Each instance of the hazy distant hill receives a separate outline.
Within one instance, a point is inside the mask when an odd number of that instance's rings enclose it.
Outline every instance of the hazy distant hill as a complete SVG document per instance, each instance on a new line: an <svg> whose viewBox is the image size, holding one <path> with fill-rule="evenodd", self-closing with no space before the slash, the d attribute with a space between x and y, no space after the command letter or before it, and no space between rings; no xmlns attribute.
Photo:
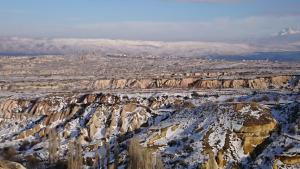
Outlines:
<svg viewBox="0 0 300 169"><path fill-rule="evenodd" d="M52 39L48 38L41 38L37 39L12 37L13 38L0 38L0 55L5 56L40 55L67 55L65 54L76 55L84 53L93 53L99 55L116 55L124 57L129 56L142 57L151 56L168 57L172 56L179 57L194 57L226 59L261 59L282 60L289 60L289 58L296 58L293 60L299 60L300 42L300 35L299 31L290 29L284 29L276 35L250 42L238 42L234 43L224 42L173 42L151 41L116 40L102 39L66 39L56 38ZM271 55L275 54L276 58ZM289 57L291 53L293 57ZM267 58L266 55L270 55Z"/></svg>

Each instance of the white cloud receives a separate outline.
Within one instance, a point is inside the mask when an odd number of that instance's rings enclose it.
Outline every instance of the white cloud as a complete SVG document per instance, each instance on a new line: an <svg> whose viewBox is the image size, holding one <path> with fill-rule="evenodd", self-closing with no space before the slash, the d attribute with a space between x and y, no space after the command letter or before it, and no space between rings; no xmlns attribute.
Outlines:
<svg viewBox="0 0 300 169"><path fill-rule="evenodd" d="M300 51L299 42L274 44L272 40L257 44L248 44L245 42L236 43L214 42L172 42L150 41L141 41L119 40L97 39L78 39L74 38L70 39L66 38L43 39L17 38L0 38L0 54L14 55L17 54L62 54L66 53L71 54L92 51L96 51L101 52L98 54L127 54L133 56L151 55L160 56L176 56L189 57L214 56L216 55L221 56L240 55L249 54L257 52L268 52L291 51Z"/></svg>
<svg viewBox="0 0 300 169"><path fill-rule="evenodd" d="M254 39L271 36L273 34L286 27L300 27L300 16L295 16L275 17L269 16L258 16L252 17L238 19L222 18L206 22L122 22L102 23L82 24L73 28L80 32L89 32L85 35L91 34L91 37L94 33L97 37L106 38L130 39L153 40L171 40L176 41L181 40L224 41L250 39Z"/></svg>

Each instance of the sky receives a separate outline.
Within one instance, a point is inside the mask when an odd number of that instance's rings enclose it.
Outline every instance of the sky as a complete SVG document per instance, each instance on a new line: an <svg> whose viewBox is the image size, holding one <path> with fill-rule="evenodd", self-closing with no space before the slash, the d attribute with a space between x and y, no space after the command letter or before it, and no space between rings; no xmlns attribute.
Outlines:
<svg viewBox="0 0 300 169"><path fill-rule="evenodd" d="M0 0L0 37L8 37L12 36L17 37L83 38L125 39L132 40L149 40L172 41L238 41L256 39L273 36L283 28L289 27L300 29L300 0L50 0L46 1L38 0Z"/></svg>

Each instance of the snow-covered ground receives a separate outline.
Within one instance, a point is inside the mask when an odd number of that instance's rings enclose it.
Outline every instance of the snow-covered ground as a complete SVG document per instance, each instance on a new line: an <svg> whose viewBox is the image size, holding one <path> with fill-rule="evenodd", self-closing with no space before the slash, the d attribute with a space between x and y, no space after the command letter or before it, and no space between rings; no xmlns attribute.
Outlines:
<svg viewBox="0 0 300 169"><path fill-rule="evenodd" d="M16 152L14 159L30 166L25 159L32 155L39 161L39 165L42 169L48 161L48 142L46 134L52 127L57 130L60 142L59 151L61 160L67 160L68 144L76 140L80 141L83 151L84 163L87 169L94 163L97 154L107 163L113 164L117 161L120 168L127 166L130 162L130 155L128 151L132 137L138 138L140 143L149 153L154 152L161 155L165 168L195 168L207 166L210 159L221 168L230 168L239 166L246 168L270 168L275 165L282 168L299 168L297 162L293 165L289 164L285 158L298 158L300 145L299 112L300 108L299 99L299 94L295 93L267 92L237 94L208 96L194 95L188 92L182 94L166 93L116 94L99 94L64 96L46 96L41 99L27 98L31 104L26 105L21 100L15 99L16 103L3 98L0 105L1 111L0 128L1 138L0 149L4 155L9 147L13 148ZM15 118L20 114L22 118Z"/></svg>

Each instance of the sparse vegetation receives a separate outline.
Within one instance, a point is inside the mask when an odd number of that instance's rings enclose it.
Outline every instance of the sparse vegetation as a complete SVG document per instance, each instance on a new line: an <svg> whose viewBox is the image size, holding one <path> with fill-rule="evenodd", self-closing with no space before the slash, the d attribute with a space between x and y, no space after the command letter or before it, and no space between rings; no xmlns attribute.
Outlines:
<svg viewBox="0 0 300 169"><path fill-rule="evenodd" d="M49 160L50 165L54 165L58 162L59 158L59 150L60 140L57 133L56 129L54 128L55 129L51 129L48 136L49 144L48 146Z"/></svg>
<svg viewBox="0 0 300 169"><path fill-rule="evenodd" d="M129 157L130 161L129 165L129 169L164 169L164 166L160 155L157 154L152 151L148 151L140 145L138 138L135 137L131 139L129 146Z"/></svg>
<svg viewBox="0 0 300 169"><path fill-rule="evenodd" d="M80 141L80 138L75 141L70 143L69 142L68 153L68 169L81 169L83 168L83 164L82 149Z"/></svg>

